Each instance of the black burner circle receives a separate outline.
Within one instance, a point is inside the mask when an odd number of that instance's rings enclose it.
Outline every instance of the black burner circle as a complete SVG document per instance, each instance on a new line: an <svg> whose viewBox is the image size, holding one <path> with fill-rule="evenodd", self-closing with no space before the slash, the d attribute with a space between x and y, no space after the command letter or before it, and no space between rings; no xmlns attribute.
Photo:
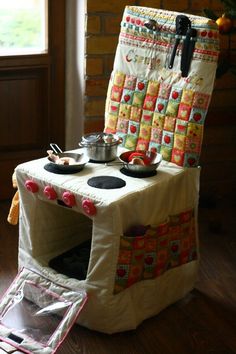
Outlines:
<svg viewBox="0 0 236 354"><path fill-rule="evenodd" d="M102 189L113 189L125 187L126 183L123 179L117 177L109 176L97 176L89 179L87 182L89 186Z"/></svg>
<svg viewBox="0 0 236 354"><path fill-rule="evenodd" d="M56 167L56 164L55 166L49 163L45 165L44 168L46 171L57 174L74 174L79 172L78 169L74 168L76 169L64 170L62 170Z"/></svg>

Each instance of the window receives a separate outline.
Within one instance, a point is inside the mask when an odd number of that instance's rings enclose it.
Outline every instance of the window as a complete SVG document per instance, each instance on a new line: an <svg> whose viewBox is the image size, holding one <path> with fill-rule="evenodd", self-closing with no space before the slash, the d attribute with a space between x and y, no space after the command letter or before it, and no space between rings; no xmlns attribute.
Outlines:
<svg viewBox="0 0 236 354"><path fill-rule="evenodd" d="M48 23L47 18L48 0L0 0L0 56L2 56L32 54L39 54L46 53L48 49L48 43L47 39L48 35Z"/></svg>

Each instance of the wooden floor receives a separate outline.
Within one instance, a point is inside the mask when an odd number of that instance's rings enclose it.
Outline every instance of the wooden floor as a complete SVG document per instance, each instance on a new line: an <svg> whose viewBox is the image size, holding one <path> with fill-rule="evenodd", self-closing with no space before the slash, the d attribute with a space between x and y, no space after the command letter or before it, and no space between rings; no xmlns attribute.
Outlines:
<svg viewBox="0 0 236 354"><path fill-rule="evenodd" d="M199 211L199 218L201 261L199 276L195 289L183 299L165 310L157 316L147 320L140 325L137 330L113 335L107 335L99 333L74 325L66 340L58 350L57 354L196 354L227 354L236 353L236 224L236 204L228 201L218 201L215 205L207 208L202 206ZM17 272L17 255L18 227L7 224L6 218L9 208L9 203L3 201L0 205L0 294L6 289Z"/></svg>

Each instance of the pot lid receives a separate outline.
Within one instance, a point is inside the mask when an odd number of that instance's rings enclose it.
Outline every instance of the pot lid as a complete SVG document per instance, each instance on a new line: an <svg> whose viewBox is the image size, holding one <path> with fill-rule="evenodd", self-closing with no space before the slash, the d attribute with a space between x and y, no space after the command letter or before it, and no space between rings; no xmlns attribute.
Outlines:
<svg viewBox="0 0 236 354"><path fill-rule="evenodd" d="M102 139L104 134L106 133L100 132L94 132L96 133L87 134L82 137L82 141L86 143L95 143Z"/></svg>
<svg viewBox="0 0 236 354"><path fill-rule="evenodd" d="M119 144L120 140L120 139L117 135L101 132L97 132L93 133L87 134L82 137L82 144L87 144L106 145L114 145Z"/></svg>

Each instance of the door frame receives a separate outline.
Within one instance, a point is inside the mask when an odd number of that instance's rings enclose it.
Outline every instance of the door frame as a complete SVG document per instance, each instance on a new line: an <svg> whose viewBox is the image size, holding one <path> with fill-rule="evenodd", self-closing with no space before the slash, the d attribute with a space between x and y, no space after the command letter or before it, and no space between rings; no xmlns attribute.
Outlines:
<svg viewBox="0 0 236 354"><path fill-rule="evenodd" d="M39 134L41 138L31 144L24 144L23 138L18 147L7 146L0 143L0 183L2 187L0 191L0 200L10 199L14 193L12 186L12 174L16 166L21 163L37 158L45 156L50 142L56 142L63 150L65 146L65 45L66 35L65 31L66 13L66 0L48 0L48 53L31 55L3 56L0 57L0 80L6 81L15 79L24 75L25 80L34 74L37 81L37 89L40 95L42 96L39 115L42 114L42 127ZM25 119L19 110L11 117L12 121L19 119Z"/></svg>

